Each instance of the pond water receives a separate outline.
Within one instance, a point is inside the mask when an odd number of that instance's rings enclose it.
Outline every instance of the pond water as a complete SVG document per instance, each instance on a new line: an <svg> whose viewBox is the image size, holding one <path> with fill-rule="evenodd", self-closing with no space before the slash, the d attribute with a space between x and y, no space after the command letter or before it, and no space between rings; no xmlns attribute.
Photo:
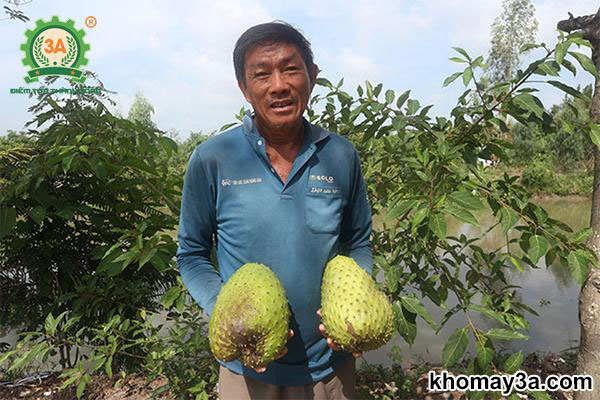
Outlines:
<svg viewBox="0 0 600 400"><path fill-rule="evenodd" d="M529 340L503 343L504 348L516 351L521 350L526 354L533 351L550 352L558 352L578 345L579 338L578 303L580 287L572 278L569 271L557 262L547 268L542 256L537 269L523 266L523 273L515 269L510 275L510 283L520 286L521 301L536 310L540 316L525 314L530 323ZM365 360L369 363L392 364L388 354L395 344L399 347L403 366L426 361L436 363L441 362L442 349L448 337L456 330L466 326L464 315L459 313L449 320L437 336L434 330L421 319L417 318L417 338L411 347L398 336L382 348L365 354ZM543 207L551 217L566 223L574 230L579 230L589 226L591 200L583 198L538 199L536 203ZM462 233L469 237L479 236L493 224L493 215L484 213L477 216L480 226L476 227L456 220L448 221L448 234L456 236ZM478 244L486 250L497 249L505 245L506 240L499 228L495 228ZM443 312L425 298L424 303L437 323L441 320ZM474 320L477 326L484 329L500 326L498 322L480 318ZM447 303L449 309L455 305L449 299ZM472 354L475 348L469 348Z"/></svg>
<svg viewBox="0 0 600 400"><path fill-rule="evenodd" d="M522 302L532 307L539 313L538 317L529 314L525 316L530 321L529 340L510 342L510 349L523 350L526 354L533 351L556 352L576 346L579 340L578 297L580 289L566 268L556 264L546 268L542 257L538 270L525 267L522 273L515 269L510 278L512 283L521 286ZM377 363L389 366L391 362L388 354L394 345L398 345L401 351L402 361L404 365L426 361L436 363L440 362L443 347L449 335L467 323L462 314L456 314L444 327L438 335L421 319L417 317L418 333L414 345L410 347L398 336L382 348L365 354L364 359L369 363ZM589 225L591 203L590 199L569 198L540 200L536 202L544 207L551 217L565 222L576 231ZM459 235L463 233L468 237L479 235L493 224L492 215L481 213L478 217L480 226L476 227L454 220L448 222L448 235ZM484 249L496 249L502 246L505 242L500 229L493 229L480 244ZM442 312L426 299L425 304L436 321L441 321ZM0 332L0 341L14 345L16 339L14 332ZM476 320L478 326L485 329L497 326L491 321L482 319ZM164 323L164 318L159 316L155 323ZM449 307L454 305L448 300Z"/></svg>

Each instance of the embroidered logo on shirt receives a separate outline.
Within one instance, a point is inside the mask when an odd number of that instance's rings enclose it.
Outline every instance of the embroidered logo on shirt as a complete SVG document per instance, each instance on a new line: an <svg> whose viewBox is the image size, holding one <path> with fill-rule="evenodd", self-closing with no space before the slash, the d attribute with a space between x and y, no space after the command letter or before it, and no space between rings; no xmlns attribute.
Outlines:
<svg viewBox="0 0 600 400"><path fill-rule="evenodd" d="M328 188L312 187L310 191L310 193L327 194L337 194L341 193L341 190L338 188Z"/></svg>
<svg viewBox="0 0 600 400"><path fill-rule="evenodd" d="M334 183L334 178L333 176L319 175L310 175L309 178L309 180L314 181L323 181L329 183Z"/></svg>
<svg viewBox="0 0 600 400"><path fill-rule="evenodd" d="M256 177L258 178L240 179L222 179L221 184L223 186L231 186L240 185L255 184L260 183L262 182L262 178Z"/></svg>

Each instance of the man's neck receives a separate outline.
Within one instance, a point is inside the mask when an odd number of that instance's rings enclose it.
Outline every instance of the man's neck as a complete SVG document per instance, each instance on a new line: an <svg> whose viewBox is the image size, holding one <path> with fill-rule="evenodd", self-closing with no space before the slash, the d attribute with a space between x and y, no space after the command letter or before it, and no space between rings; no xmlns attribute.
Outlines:
<svg viewBox="0 0 600 400"><path fill-rule="evenodd" d="M289 126L280 129L272 128L268 128L262 125L259 120L255 118L255 123L261 135L269 146L287 153L291 150L299 150L302 144L304 136L304 125L301 119L296 125L291 127Z"/></svg>

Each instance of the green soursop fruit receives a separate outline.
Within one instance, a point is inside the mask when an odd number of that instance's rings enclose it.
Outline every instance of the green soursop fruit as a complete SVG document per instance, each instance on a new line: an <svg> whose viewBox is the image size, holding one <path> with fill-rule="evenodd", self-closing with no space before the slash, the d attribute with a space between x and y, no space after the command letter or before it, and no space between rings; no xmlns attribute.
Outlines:
<svg viewBox="0 0 600 400"><path fill-rule="evenodd" d="M330 338L343 349L352 352L361 352L375 349L381 347L391 338L394 328L394 318L392 306L385 294L377 288L374 280L351 257L337 256L326 265L321 288L321 309L322 321Z"/></svg>
<svg viewBox="0 0 600 400"><path fill-rule="evenodd" d="M273 361L286 345L288 337L288 329L290 314L287 298L283 287L274 272L263 264L249 263L239 268L226 283L222 288L212 311L209 326L209 340L211 351L216 358L223 361L231 361L239 358L244 365L251 368L260 368Z"/></svg>

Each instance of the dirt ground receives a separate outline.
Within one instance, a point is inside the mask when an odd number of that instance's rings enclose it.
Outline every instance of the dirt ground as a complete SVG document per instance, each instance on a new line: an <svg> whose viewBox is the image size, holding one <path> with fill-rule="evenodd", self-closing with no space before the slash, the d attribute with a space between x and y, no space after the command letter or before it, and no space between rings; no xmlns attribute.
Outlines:
<svg viewBox="0 0 600 400"><path fill-rule="evenodd" d="M381 380L380 376L371 372L361 371L357 378L357 387L363 393L369 393L368 398L373 399L398 400L466 400L465 394L460 392L431 394L427 392L427 372L422 372L430 369L440 373L442 369L436 366L422 365L404 369L402 375L409 377L412 384L412 394L408 396L401 396L398 388L399 382ZM127 376L120 386L114 387L119 377L110 378L105 375L98 375L89 384L82 399L89 400L153 400L152 391L166 383L166 378L157 379L147 385L144 377L132 375ZM75 386L61 391L57 390L61 384L57 372L36 380L5 382L0 382L0 400L71 400L76 399ZM535 374L544 377L550 374L574 374L573 364L558 356L553 354L542 356L532 353L527 356L522 367L529 374ZM554 392L550 396L556 400L573 400L573 393ZM166 394L157 398L161 399L174 400L174 396ZM527 399L526 395L520 398Z"/></svg>
<svg viewBox="0 0 600 400"><path fill-rule="evenodd" d="M144 377L134 376L127 376L122 385L114 388L114 384L119 377L110 378L105 375L98 375L88 385L82 399L89 400L148 400L152 399L152 391L166 383L166 378L162 378L154 381L147 386ZM14 387L0 386L0 400L71 400L76 399L76 385L61 391L58 389L61 385L61 381L58 377L58 372L40 380ZM162 395L159 399L174 399L174 397L167 395Z"/></svg>

